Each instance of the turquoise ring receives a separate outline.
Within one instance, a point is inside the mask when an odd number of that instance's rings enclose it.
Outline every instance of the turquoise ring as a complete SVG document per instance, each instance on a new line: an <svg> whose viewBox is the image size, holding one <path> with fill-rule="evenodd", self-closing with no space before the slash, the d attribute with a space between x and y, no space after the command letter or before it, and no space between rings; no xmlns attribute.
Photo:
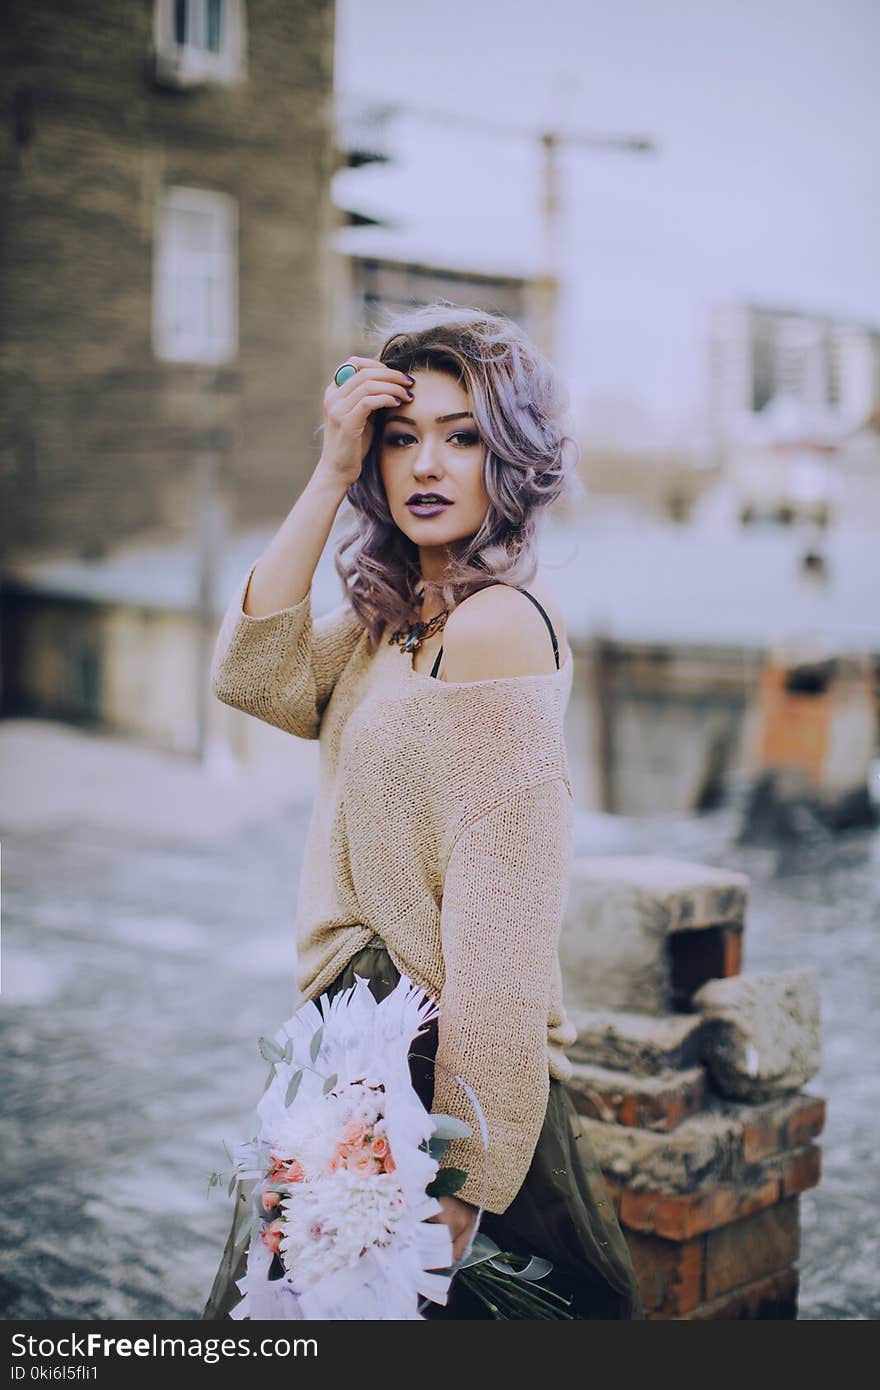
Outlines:
<svg viewBox="0 0 880 1390"><path fill-rule="evenodd" d="M357 369L352 363L345 363L339 367L334 375L334 380L337 385L341 386L353 376L356 374Z"/></svg>

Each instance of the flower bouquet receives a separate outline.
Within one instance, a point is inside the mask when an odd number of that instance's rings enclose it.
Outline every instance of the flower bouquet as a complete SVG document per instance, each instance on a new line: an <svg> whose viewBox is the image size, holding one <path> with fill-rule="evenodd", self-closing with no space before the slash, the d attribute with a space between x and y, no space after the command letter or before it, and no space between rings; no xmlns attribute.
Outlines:
<svg viewBox="0 0 880 1390"><path fill-rule="evenodd" d="M520 1271L508 1262L514 1259L479 1231L480 1206L469 1249L454 1263L448 1227L430 1219L442 1211L438 1197L456 1192L468 1174L438 1164L450 1139L471 1134L471 1128L455 1117L429 1113L413 1087L409 1066L409 1045L440 1012L435 1002L406 976L379 1002L361 976L350 989L303 1004L272 1039L260 1039L260 1049L274 1069L257 1109L259 1133L237 1149L229 1190L250 1183L252 1210L236 1254L247 1248L246 1274L236 1282L243 1299L228 1313L232 1319L419 1320L430 1302L446 1304L452 1278L458 1274L496 1317L569 1317L564 1300L533 1285L552 1268L547 1261L532 1260ZM483 1144L487 1149L487 1127L476 1097L466 1083L457 1078L475 1110Z"/></svg>

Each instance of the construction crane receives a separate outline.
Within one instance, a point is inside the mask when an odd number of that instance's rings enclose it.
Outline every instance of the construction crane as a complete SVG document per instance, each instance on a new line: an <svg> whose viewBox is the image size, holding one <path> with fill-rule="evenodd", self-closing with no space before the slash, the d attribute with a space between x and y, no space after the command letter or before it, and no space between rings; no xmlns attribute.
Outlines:
<svg viewBox="0 0 880 1390"><path fill-rule="evenodd" d="M659 153L658 141L643 135L611 134L571 131L486 119L457 111L389 102L349 98L360 107L355 114L349 113L347 120L351 133L341 147L347 151L346 165L357 168L367 163L390 161L386 145L388 125L396 119L420 120L447 128L461 127L470 133L537 142L542 154L542 202L545 273L559 281L561 268L559 227L562 206L560 155L564 148L597 150L624 154L655 155Z"/></svg>

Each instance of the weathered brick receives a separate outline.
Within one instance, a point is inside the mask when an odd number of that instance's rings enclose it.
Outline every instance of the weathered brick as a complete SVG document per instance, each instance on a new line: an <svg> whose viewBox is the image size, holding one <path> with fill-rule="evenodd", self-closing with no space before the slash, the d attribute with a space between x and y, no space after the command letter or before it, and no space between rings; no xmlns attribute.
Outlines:
<svg viewBox="0 0 880 1390"><path fill-rule="evenodd" d="M667 1071L654 1076L642 1077L626 1072L599 1067L573 1060L573 1075L566 1084L576 1109L588 1117L630 1128L635 1127L668 1132L702 1109L706 1098L706 1078L703 1068L694 1068L683 1071Z"/></svg>
<svg viewBox="0 0 880 1390"><path fill-rule="evenodd" d="M741 926L726 925L694 930L679 931L669 936L668 949L670 958L672 1003L674 1008L686 1008L694 992L711 979L730 977L739 974L742 968L742 946L743 934Z"/></svg>
<svg viewBox="0 0 880 1390"><path fill-rule="evenodd" d="M823 1130L825 1120L826 1104L823 1098L799 1094L793 1097L749 1107L745 1114L742 1133L743 1157L747 1164L757 1163L784 1150L797 1148L805 1145Z"/></svg>
<svg viewBox="0 0 880 1390"><path fill-rule="evenodd" d="M581 1114L578 1122L581 1130L586 1134L602 1169L629 1186L672 1195L680 1193L686 1194L718 1184L753 1183L761 1174L745 1168L741 1160L740 1128L737 1118L706 1111L690 1117L670 1131L658 1131L606 1123Z"/></svg>
<svg viewBox="0 0 880 1390"><path fill-rule="evenodd" d="M793 1267L739 1288L683 1314L681 1320L795 1320L797 1316L797 1299L799 1283L798 1270Z"/></svg>
<svg viewBox="0 0 880 1390"><path fill-rule="evenodd" d="M652 1233L673 1240L686 1240L701 1233L741 1219L776 1202L780 1194L780 1179L774 1175L751 1187L718 1186L689 1194L669 1195L645 1191L634 1191L624 1188L621 1194L619 1218L623 1225L634 1230Z"/></svg>
<svg viewBox="0 0 880 1390"><path fill-rule="evenodd" d="M781 1193L785 1196L797 1194L818 1184L821 1176L821 1149L816 1145L811 1144L785 1155L779 1167Z"/></svg>
<svg viewBox="0 0 880 1390"><path fill-rule="evenodd" d="M237 528L268 523L285 513L317 463L323 392L339 347L334 341L328 234L340 221L331 204L334 11L332 0L252 5L247 40L247 80L232 87L208 86L183 93L157 88L149 73L154 3L17 1L5 7L3 77L30 114L17 140L10 96L5 163L11 193L4 201L3 352L0 386L6 406L3 467L0 471L0 547L97 553L147 531L172 541L189 538L196 521L194 455L209 438L218 452L218 482ZM219 372L155 360L151 341L153 218L157 195L165 184L226 192L238 200L240 354Z"/></svg>
<svg viewBox="0 0 880 1390"><path fill-rule="evenodd" d="M750 1216L708 1232L705 1237L705 1299L712 1300L731 1290L792 1266L797 1262L799 1247L798 1198L790 1197Z"/></svg>
<svg viewBox="0 0 880 1390"><path fill-rule="evenodd" d="M703 1284L704 1252L705 1237L701 1236L686 1242L670 1241L659 1237L627 1231L627 1241L638 1280L645 1311L669 1317L695 1308L704 1299Z"/></svg>

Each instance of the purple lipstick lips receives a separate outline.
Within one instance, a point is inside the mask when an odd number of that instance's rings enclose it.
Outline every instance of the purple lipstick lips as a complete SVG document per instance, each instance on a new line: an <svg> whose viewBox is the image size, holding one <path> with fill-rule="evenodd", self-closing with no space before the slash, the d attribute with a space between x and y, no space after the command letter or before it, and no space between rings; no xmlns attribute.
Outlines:
<svg viewBox="0 0 880 1390"><path fill-rule="evenodd" d="M448 506L453 504L439 494L429 493L427 494L413 494L408 500L406 505L412 514L421 517L429 517L437 515Z"/></svg>

